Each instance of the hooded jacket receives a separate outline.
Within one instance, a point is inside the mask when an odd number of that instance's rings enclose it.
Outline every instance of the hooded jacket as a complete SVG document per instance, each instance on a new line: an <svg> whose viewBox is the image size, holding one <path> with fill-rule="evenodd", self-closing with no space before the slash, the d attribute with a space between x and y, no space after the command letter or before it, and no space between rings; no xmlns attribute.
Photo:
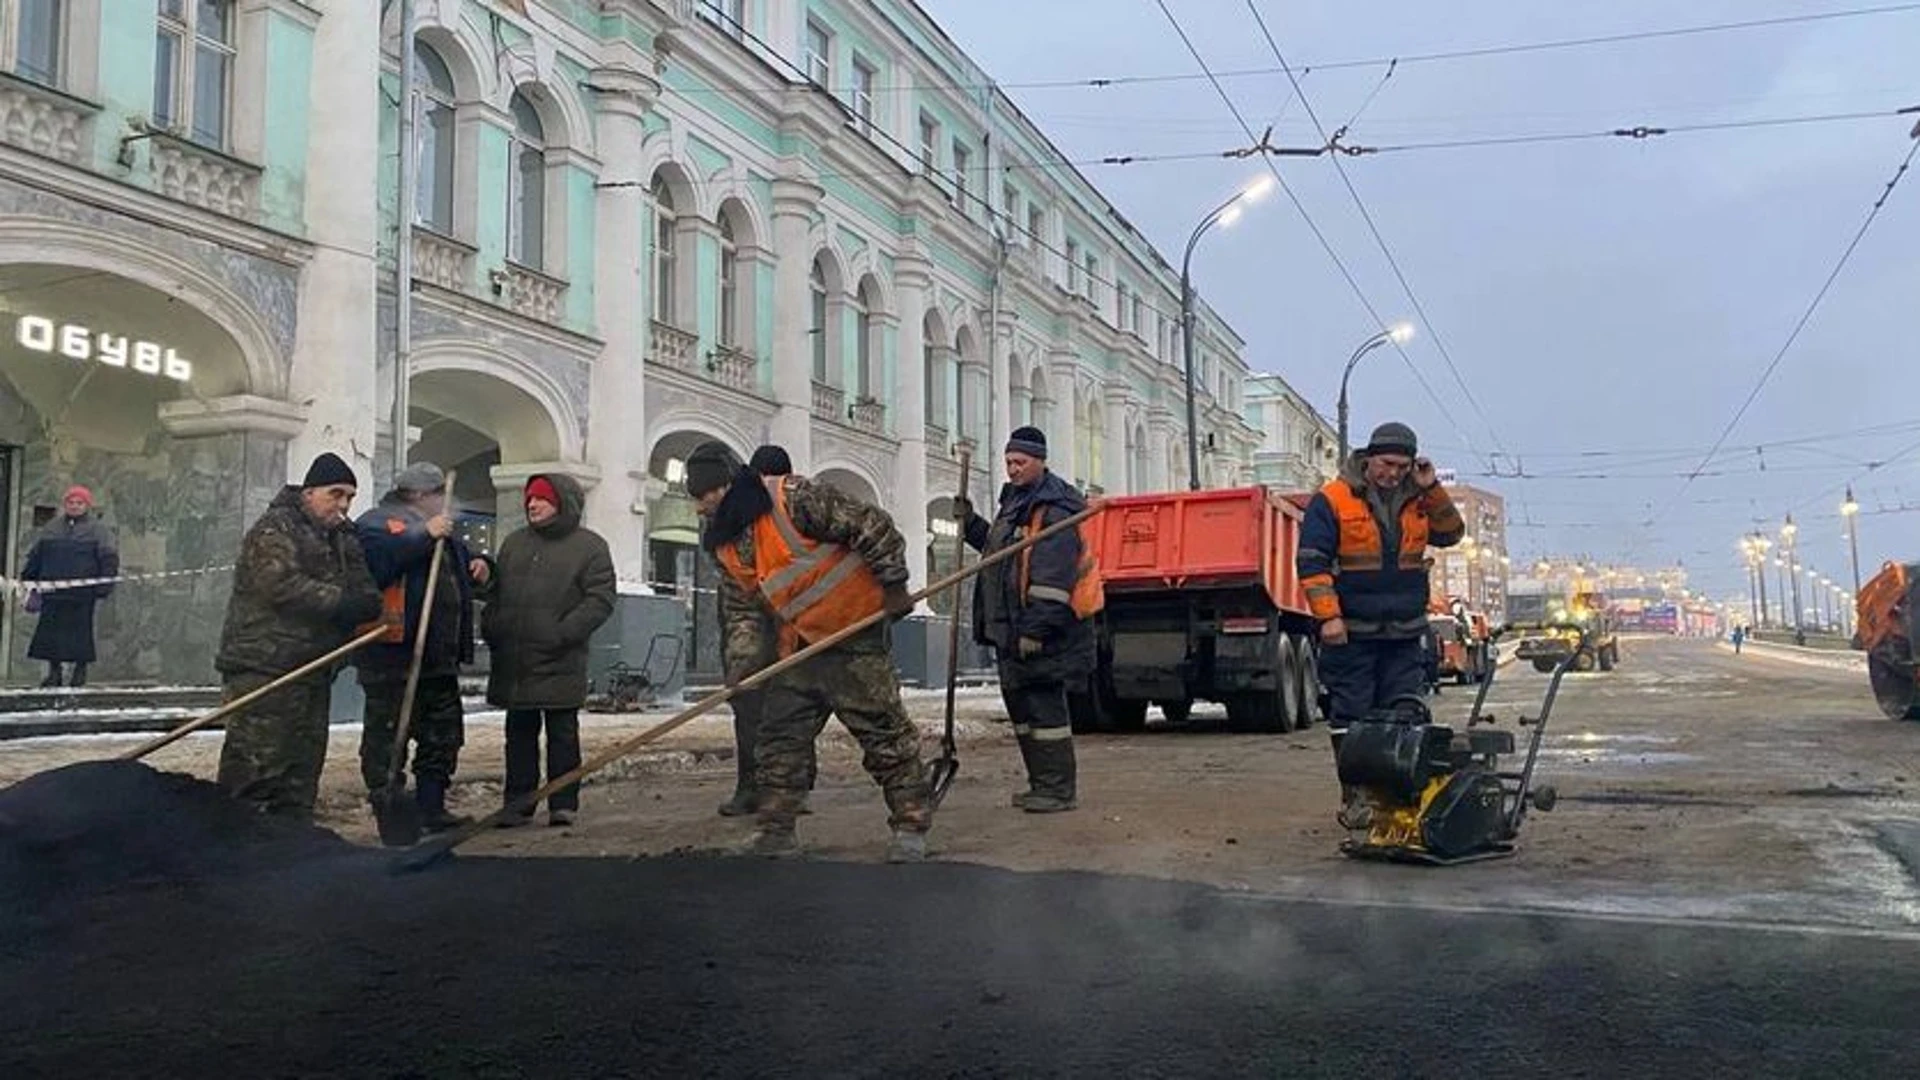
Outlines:
<svg viewBox="0 0 1920 1080"><path fill-rule="evenodd" d="M581 707L586 696L590 636L611 616L617 599L616 575L608 546L602 537L580 525L585 491L572 477L557 473L544 475L560 498L559 513L543 526L528 525L506 537L493 561L493 572L478 594L487 601L481 631L490 648L491 662L487 694L489 704L510 709L568 709Z"/></svg>
<svg viewBox="0 0 1920 1080"><path fill-rule="evenodd" d="M1366 483L1363 454L1354 453L1338 477L1323 487L1309 502L1301 528L1296 566L1316 618L1345 620L1351 639L1417 639L1427 633L1430 580L1424 561L1426 547L1453 547L1464 536L1464 525L1446 490L1437 483L1423 493L1408 473L1395 488L1383 490Z"/></svg>
<svg viewBox="0 0 1920 1080"><path fill-rule="evenodd" d="M77 518L59 516L43 528L33 542L21 575L27 581L55 581L118 576L119 557L112 532L90 511ZM40 595L41 608L27 656L55 662L92 662L95 658L93 606L112 592L114 586L109 583L44 591Z"/></svg>
<svg viewBox="0 0 1920 1080"><path fill-rule="evenodd" d="M1090 622L1077 617L1069 601L1080 572L1083 551L1080 533L1070 528L1032 547L1026 593L1022 595L1020 576L1022 559L1015 557L983 570L976 580L972 606L975 641L994 647L1002 663L1022 668L1021 674L1038 681L1083 678L1093 670L1093 634ZM1049 470L1028 487L1003 484L998 509L992 523L975 513L965 526L966 543L981 554L993 554L1026 535L1036 509L1040 511L1042 529L1083 510L1087 504L1081 492ZM1043 650L1035 657L1020 659L1017 642L1022 636L1040 641Z"/></svg>
<svg viewBox="0 0 1920 1080"><path fill-rule="evenodd" d="M352 523L329 526L316 522L303 510L300 487L289 484L278 493L242 540L216 662L217 669L224 674L282 675L346 643L355 627L380 617L381 603Z"/></svg>
<svg viewBox="0 0 1920 1080"><path fill-rule="evenodd" d="M413 644L425 602L426 585L435 545L420 511L396 492L389 492L376 507L361 516L355 524L375 586L384 591L398 584L404 591L404 636L399 643L378 642L361 650L354 658L362 684L403 682L412 657ZM473 662L472 586L466 569L471 557L464 544L452 536L447 537L421 671L424 677L457 675L460 665Z"/></svg>

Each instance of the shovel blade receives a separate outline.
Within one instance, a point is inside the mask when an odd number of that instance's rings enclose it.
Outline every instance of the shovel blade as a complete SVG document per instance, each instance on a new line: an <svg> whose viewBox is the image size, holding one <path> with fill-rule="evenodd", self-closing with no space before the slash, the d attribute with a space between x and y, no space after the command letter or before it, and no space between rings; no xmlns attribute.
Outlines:
<svg viewBox="0 0 1920 1080"><path fill-rule="evenodd" d="M946 795L959 771L959 762L953 758L942 758L934 761L929 767L929 802L931 808L937 809Z"/></svg>
<svg viewBox="0 0 1920 1080"><path fill-rule="evenodd" d="M409 847L419 842L423 834L423 821L417 804L403 785L391 785L372 795L371 802L380 838L383 845L391 847Z"/></svg>

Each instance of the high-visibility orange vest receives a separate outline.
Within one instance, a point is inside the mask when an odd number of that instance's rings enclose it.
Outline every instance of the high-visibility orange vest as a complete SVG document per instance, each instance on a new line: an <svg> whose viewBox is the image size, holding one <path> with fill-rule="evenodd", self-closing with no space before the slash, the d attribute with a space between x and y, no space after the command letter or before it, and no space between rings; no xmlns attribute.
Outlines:
<svg viewBox="0 0 1920 1080"><path fill-rule="evenodd" d="M1079 620L1088 618L1104 609L1104 587L1098 572L1094 544L1097 516L1081 521L1077 527L1082 548L1072 589L1064 595L1058 595L1061 591L1047 586L1033 587L1031 583L1031 561L1034 547L1025 548L1020 555L1018 584L1021 603L1025 606L1037 591L1042 594L1039 598L1068 603ZM1033 512L1026 535L1035 535L1044 528L1044 507L1037 507Z"/></svg>
<svg viewBox="0 0 1920 1080"><path fill-rule="evenodd" d="M1341 573L1379 571L1385 566L1381 532L1368 502L1343 479L1336 479L1322 487L1322 493L1328 498L1338 522L1340 535L1337 558ZM1396 560L1399 570L1422 571L1429 537L1429 520L1418 498L1407 500L1400 512L1400 541Z"/></svg>
<svg viewBox="0 0 1920 1080"><path fill-rule="evenodd" d="M780 621L779 655L787 656L804 644L816 642L882 609L882 586L864 560L843 545L812 540L799 534L787 511L786 487L781 477L765 478L773 508L752 525L754 564L748 565L741 557L736 543L722 544L714 553L719 564L745 592L757 595Z"/></svg>

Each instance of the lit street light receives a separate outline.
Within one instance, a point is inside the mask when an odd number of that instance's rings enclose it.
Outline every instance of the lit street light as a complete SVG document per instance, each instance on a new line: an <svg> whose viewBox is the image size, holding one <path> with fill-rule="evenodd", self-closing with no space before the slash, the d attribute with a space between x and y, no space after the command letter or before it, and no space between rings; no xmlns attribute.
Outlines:
<svg viewBox="0 0 1920 1080"><path fill-rule="evenodd" d="M1373 335L1359 346L1348 361L1343 372L1337 406L1339 461L1343 468L1350 452L1349 426L1348 380L1354 368L1362 357L1373 349L1390 342L1400 345L1411 339L1415 330L1410 323L1402 322L1387 328Z"/></svg>
<svg viewBox="0 0 1920 1080"><path fill-rule="evenodd" d="M1846 489L1845 498L1841 510L1847 525L1847 533L1850 547L1853 590L1857 592L1860 587L1860 576L1857 531L1857 520L1860 509L1849 484Z"/></svg>
<svg viewBox="0 0 1920 1080"><path fill-rule="evenodd" d="M1240 215L1244 206L1260 199L1272 191L1275 184L1275 177L1270 173L1254 180L1205 217L1194 230L1186 246L1182 262L1181 295L1181 322L1184 352L1189 478L1190 489L1199 490L1197 414L1195 396L1195 298L1190 275L1191 256L1196 245L1205 232L1216 224L1230 226Z"/></svg>
<svg viewBox="0 0 1920 1080"><path fill-rule="evenodd" d="M1782 531L1787 556L1793 572L1791 580L1792 590L1793 617L1792 625L1797 637L1803 633L1804 612L1800 590L1799 576L1802 568L1798 562L1795 541L1797 527L1793 521L1792 514L1787 513Z"/></svg>

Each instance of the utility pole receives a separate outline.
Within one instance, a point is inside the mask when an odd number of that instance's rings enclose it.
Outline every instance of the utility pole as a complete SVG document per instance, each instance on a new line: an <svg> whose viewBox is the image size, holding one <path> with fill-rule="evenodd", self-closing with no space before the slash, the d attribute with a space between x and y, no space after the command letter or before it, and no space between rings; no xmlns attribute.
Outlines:
<svg viewBox="0 0 1920 1080"><path fill-rule="evenodd" d="M408 460L408 430L410 413L411 287L413 268L411 225L416 201L418 154L415 135L415 0L399 0L400 101L397 128L399 159L398 177L399 191L395 206L395 345L393 362L392 465L395 477L406 468Z"/></svg>

